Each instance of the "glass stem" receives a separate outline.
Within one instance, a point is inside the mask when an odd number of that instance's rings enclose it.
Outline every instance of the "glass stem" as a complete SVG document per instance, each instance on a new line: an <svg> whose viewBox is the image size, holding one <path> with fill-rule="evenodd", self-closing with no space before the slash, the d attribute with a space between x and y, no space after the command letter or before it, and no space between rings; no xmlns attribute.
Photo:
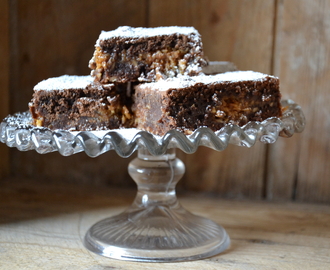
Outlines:
<svg viewBox="0 0 330 270"><path fill-rule="evenodd" d="M169 149L164 155L158 156L154 156L149 153L147 149L141 147L138 151L138 156L129 165L128 170L130 175L137 184L138 191L132 207L142 208L146 208L150 206L164 206L173 207L177 206L177 201L175 189L177 183L183 175L185 170L185 167L182 161L176 157L175 149Z"/></svg>

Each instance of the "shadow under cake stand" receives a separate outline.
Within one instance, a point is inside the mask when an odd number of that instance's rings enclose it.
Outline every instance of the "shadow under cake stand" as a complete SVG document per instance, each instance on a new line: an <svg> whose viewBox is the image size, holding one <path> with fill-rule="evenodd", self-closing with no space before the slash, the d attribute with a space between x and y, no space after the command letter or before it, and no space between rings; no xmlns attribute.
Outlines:
<svg viewBox="0 0 330 270"><path fill-rule="evenodd" d="M176 158L175 149L179 148L186 153L194 153L199 146L205 146L221 152L230 144L248 147L253 146L258 140L264 143L274 143L279 136L290 137L295 133L304 131L305 119L300 107L291 100L285 100L281 102L285 110L281 118L269 118L262 122L249 122L246 126L227 125L215 133L207 128L199 128L192 134L187 136L177 130L172 130L162 137L143 131L135 129L121 129L117 130L72 132L61 130L52 131L46 128L38 128L30 125L32 119L28 112L15 114L4 119L0 126L0 141L11 147L16 147L19 151L35 150L41 154L57 151L65 157L83 151L92 158L114 149L120 157L129 157L134 151L138 151L137 158L131 161L128 167L129 174L137 184L138 189L136 197L132 205L121 214L99 221L88 230L84 239L84 244L86 248L95 253L108 257L125 260L155 262L166 262L201 259L220 253L229 247L230 239L224 228L210 220L193 214L183 208L177 200L175 186L185 172L185 167L182 161Z"/></svg>

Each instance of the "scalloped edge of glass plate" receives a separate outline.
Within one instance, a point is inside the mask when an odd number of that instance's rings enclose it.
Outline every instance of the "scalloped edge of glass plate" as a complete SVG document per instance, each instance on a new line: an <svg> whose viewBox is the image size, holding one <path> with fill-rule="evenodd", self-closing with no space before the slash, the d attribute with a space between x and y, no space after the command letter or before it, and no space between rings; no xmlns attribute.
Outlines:
<svg viewBox="0 0 330 270"><path fill-rule="evenodd" d="M178 130L171 130L163 136L154 135L146 131L135 129L122 129L99 131L89 131L73 132L62 130L57 130L53 131L47 128L39 128L31 125L31 116L29 112L19 113L7 116L0 125L0 141L7 144L10 147L15 147L21 151L34 150L41 154L57 151L64 156L69 156L84 151L89 157L96 157L110 150L115 150L120 157L128 157L134 153L139 147L146 147L153 156L163 155L168 148L178 148L187 153L194 153L199 146L203 146L208 147L217 151L223 151L230 144L247 147L251 147L258 141L265 143L275 143L279 136L290 137L295 133L299 133L303 131L305 126L305 118L300 106L290 99L281 101L284 110L281 118L272 117L260 122L250 122L241 127L236 125L228 124L219 130L214 132L208 128L204 127L199 128L190 135L186 135Z"/></svg>

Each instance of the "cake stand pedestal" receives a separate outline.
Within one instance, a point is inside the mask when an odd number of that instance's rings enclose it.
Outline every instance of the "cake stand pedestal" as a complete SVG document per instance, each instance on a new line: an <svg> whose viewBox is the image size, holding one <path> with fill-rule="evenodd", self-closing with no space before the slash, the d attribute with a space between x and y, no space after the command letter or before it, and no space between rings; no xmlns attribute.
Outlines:
<svg viewBox="0 0 330 270"><path fill-rule="evenodd" d="M183 208L179 203L176 196L175 186L184 173L185 167L181 160L175 157L175 149L170 149L164 154L160 156L153 156L144 148L139 148L137 157L129 164L128 170L130 175L137 184L138 190L136 197L132 205L123 213L113 217L102 220L90 228L85 237L84 244L90 250L103 256L127 260L157 262L164 262L199 259L217 254L228 248L230 241L226 232L223 228L212 221L192 214Z"/></svg>
<svg viewBox="0 0 330 270"><path fill-rule="evenodd" d="M124 260L155 262L166 262L201 259L220 253L229 247L230 240L224 228L210 220L194 215L183 208L179 203L176 196L175 186L185 172L185 167L181 160L176 158L175 147L187 153L194 153L199 146L205 146L221 152L230 144L248 147L253 146L258 140L264 143L274 143L279 136L290 137L295 133L304 131L305 119L300 107L291 100L283 100L282 105L285 109L281 118L269 118L262 122L250 122L242 127L227 125L215 133L207 128L199 128L192 134L187 136L177 130L172 130L162 137L141 130L129 129L88 132L72 132L61 130L52 131L46 128L37 128L31 125L31 116L28 112L15 114L4 119L0 126L0 141L11 147L15 147L21 151L34 150L41 154L57 151L65 157L83 151L92 158L114 149L122 157L127 157L137 150L137 158L130 162L128 169L130 175L137 184L138 189L136 197L132 205L124 212L116 216L99 221L89 229L84 238L84 245L91 251L104 256Z"/></svg>

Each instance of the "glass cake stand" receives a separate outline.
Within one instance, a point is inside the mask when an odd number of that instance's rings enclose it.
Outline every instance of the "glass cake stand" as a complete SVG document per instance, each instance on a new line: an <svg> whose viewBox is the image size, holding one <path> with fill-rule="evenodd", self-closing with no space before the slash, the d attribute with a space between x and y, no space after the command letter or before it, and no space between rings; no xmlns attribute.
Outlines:
<svg viewBox="0 0 330 270"><path fill-rule="evenodd" d="M227 125L215 133L207 128L199 128L192 135L186 135L173 129L163 136L156 136L148 132L135 129L120 129L116 130L72 132L61 130L52 131L46 128L38 128L31 125L31 117L28 112L15 114L4 119L0 126L0 141L21 151L34 150L41 154L57 151L63 156L67 156L84 151L89 157L96 157L110 150L115 150L120 157L129 157L134 151L138 151L137 158L131 161L128 167L129 174L137 184L138 188L136 197L132 205L125 211L119 215L101 220L91 227L86 234L84 240L85 247L91 251L104 256L124 260L155 262L166 262L201 259L220 253L228 248L230 244L230 239L224 228L210 220L193 214L184 209L179 203L176 196L175 186L185 172L185 166L176 156L175 151L176 147L187 153L194 153L199 146L205 146L221 152L230 144L248 147L252 147L258 140L264 143L274 143L279 136L290 137L295 133L304 131L305 119L301 108L291 100L283 100L282 105L285 109L282 118L269 118L262 122L250 122L241 128L235 125Z"/></svg>

